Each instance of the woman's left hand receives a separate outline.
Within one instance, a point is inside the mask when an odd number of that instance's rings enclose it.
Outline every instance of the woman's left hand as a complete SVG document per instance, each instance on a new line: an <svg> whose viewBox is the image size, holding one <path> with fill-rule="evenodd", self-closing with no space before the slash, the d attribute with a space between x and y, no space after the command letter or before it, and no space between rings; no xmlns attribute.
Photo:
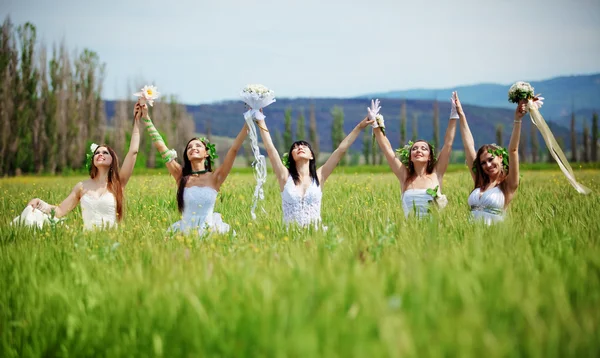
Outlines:
<svg viewBox="0 0 600 358"><path fill-rule="evenodd" d="M366 128L367 126L372 125L375 121L370 119L369 116L365 117L358 125L358 126L361 130L362 129Z"/></svg>

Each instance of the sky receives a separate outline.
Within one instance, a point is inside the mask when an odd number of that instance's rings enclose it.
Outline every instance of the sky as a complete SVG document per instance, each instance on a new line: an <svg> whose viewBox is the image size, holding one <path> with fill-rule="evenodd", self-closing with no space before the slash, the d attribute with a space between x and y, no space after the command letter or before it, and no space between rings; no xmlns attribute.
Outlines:
<svg viewBox="0 0 600 358"><path fill-rule="evenodd" d="M68 48L77 51L87 48L97 52L107 67L103 95L105 99L128 98L136 87L154 83L160 92L176 95L180 101L191 105L238 98L240 90L248 83L261 83L274 90L279 97L349 97L368 93L419 88L443 88L461 85L492 82L506 84L519 80L540 80L559 76L600 72L600 0L468 0L428 1L380 0L358 1L353 0L251 1L228 0L208 1L202 0L144 1L0 0L0 16L9 16L15 25L30 21L37 27L39 40L49 46L65 41Z"/></svg>

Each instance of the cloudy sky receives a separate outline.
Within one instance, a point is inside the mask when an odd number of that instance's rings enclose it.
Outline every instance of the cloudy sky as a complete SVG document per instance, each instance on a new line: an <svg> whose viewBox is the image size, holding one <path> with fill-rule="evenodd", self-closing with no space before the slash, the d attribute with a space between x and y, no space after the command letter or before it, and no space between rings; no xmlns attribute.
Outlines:
<svg viewBox="0 0 600 358"><path fill-rule="evenodd" d="M510 83L517 80L539 80L557 76L600 72L600 0L431 0L427 1L381 0L358 1L348 0L254 1L224 0L210 1L202 0L154 1L105 0L96 2L63 0L0 0L0 14L18 24L30 21L37 26L39 39L49 45L64 40L72 51L88 48L97 52L107 67L104 96L107 100L128 96L128 86L155 83L161 92L174 94L188 105L236 98L241 88L248 83L261 83L273 88L280 97L340 97L400 89L448 87L485 82Z"/></svg>

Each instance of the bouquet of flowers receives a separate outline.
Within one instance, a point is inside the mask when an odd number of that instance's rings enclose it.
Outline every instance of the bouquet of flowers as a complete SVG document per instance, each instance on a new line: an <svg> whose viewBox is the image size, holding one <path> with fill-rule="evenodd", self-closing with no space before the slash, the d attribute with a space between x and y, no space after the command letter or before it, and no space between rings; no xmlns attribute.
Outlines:
<svg viewBox="0 0 600 358"><path fill-rule="evenodd" d="M259 110L275 102L275 92L260 84L253 84L251 85L247 85L242 91L240 95L242 99L250 108L244 115L245 118L249 117L259 119L265 119L265 116Z"/></svg>
<svg viewBox="0 0 600 358"><path fill-rule="evenodd" d="M439 185L434 188L432 188L426 189L426 193L430 195L433 199L429 201L431 203L435 205L440 209L442 209L446 207L448 203L448 200L445 194L439 194L438 189L439 191Z"/></svg>
<svg viewBox="0 0 600 358"><path fill-rule="evenodd" d="M264 155L260 154L256 130L253 119L264 120L266 116L259 110L275 102L275 93L263 85L258 84L248 85L240 92L241 99L251 108L243 114L248 127L248 136L250 137L252 149L255 159L252 164L255 170L255 176L257 183L254 194L253 203L251 210L251 217L256 220L255 210L259 199L264 200L264 192L262 187L266 180L267 171L266 170L266 161Z"/></svg>
<svg viewBox="0 0 600 358"><path fill-rule="evenodd" d="M510 87L508 94L508 98L509 102L513 103L517 103L521 100L528 100L534 98L534 89L528 82L518 81Z"/></svg>
<svg viewBox="0 0 600 358"><path fill-rule="evenodd" d="M520 81L511 86L508 93L508 98L510 102L517 103L522 100L528 100L527 107L533 124L537 127L541 134L551 155L556 161L559 167L570 183L580 194L588 194L592 190L577 182L572 168L550 129L539 110L542 107L544 98L539 95L534 95L534 89L529 83ZM503 158L508 158L508 155L502 152ZM508 159L503 165L508 166ZM493 153L497 155L500 153Z"/></svg>
<svg viewBox="0 0 600 358"><path fill-rule="evenodd" d="M156 86L149 85L145 85L140 91L133 94L133 95L138 97L142 99L141 103L144 104L147 102L150 106L153 106L154 100L158 98L160 94L157 90Z"/></svg>

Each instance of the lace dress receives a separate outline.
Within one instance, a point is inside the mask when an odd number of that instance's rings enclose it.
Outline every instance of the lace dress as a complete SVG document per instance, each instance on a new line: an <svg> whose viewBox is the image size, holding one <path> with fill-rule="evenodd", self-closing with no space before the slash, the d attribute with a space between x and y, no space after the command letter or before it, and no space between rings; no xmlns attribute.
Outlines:
<svg viewBox="0 0 600 358"><path fill-rule="evenodd" d="M204 186L202 187L194 186L192 187L186 187L183 194L184 204L182 219L172 225L169 230L173 232L178 232L189 233L195 229L201 236L211 232L226 233L230 231L230 226L222 221L221 215L214 212L214 208L218 192L212 188Z"/></svg>
<svg viewBox="0 0 600 358"><path fill-rule="evenodd" d="M322 192L321 187L317 185L314 180L303 195L300 190L295 184L291 176L289 176L281 194L282 198L283 219L284 223L288 225L294 223L302 227L313 225L318 228L321 222L321 210Z"/></svg>
<svg viewBox="0 0 600 358"><path fill-rule="evenodd" d="M505 205L505 198L503 193L499 187L495 187L481 193L481 190L478 188L472 191L468 199L468 203L471 208L472 217L476 220L483 220L488 226L494 223L503 221L505 218L504 203Z"/></svg>

